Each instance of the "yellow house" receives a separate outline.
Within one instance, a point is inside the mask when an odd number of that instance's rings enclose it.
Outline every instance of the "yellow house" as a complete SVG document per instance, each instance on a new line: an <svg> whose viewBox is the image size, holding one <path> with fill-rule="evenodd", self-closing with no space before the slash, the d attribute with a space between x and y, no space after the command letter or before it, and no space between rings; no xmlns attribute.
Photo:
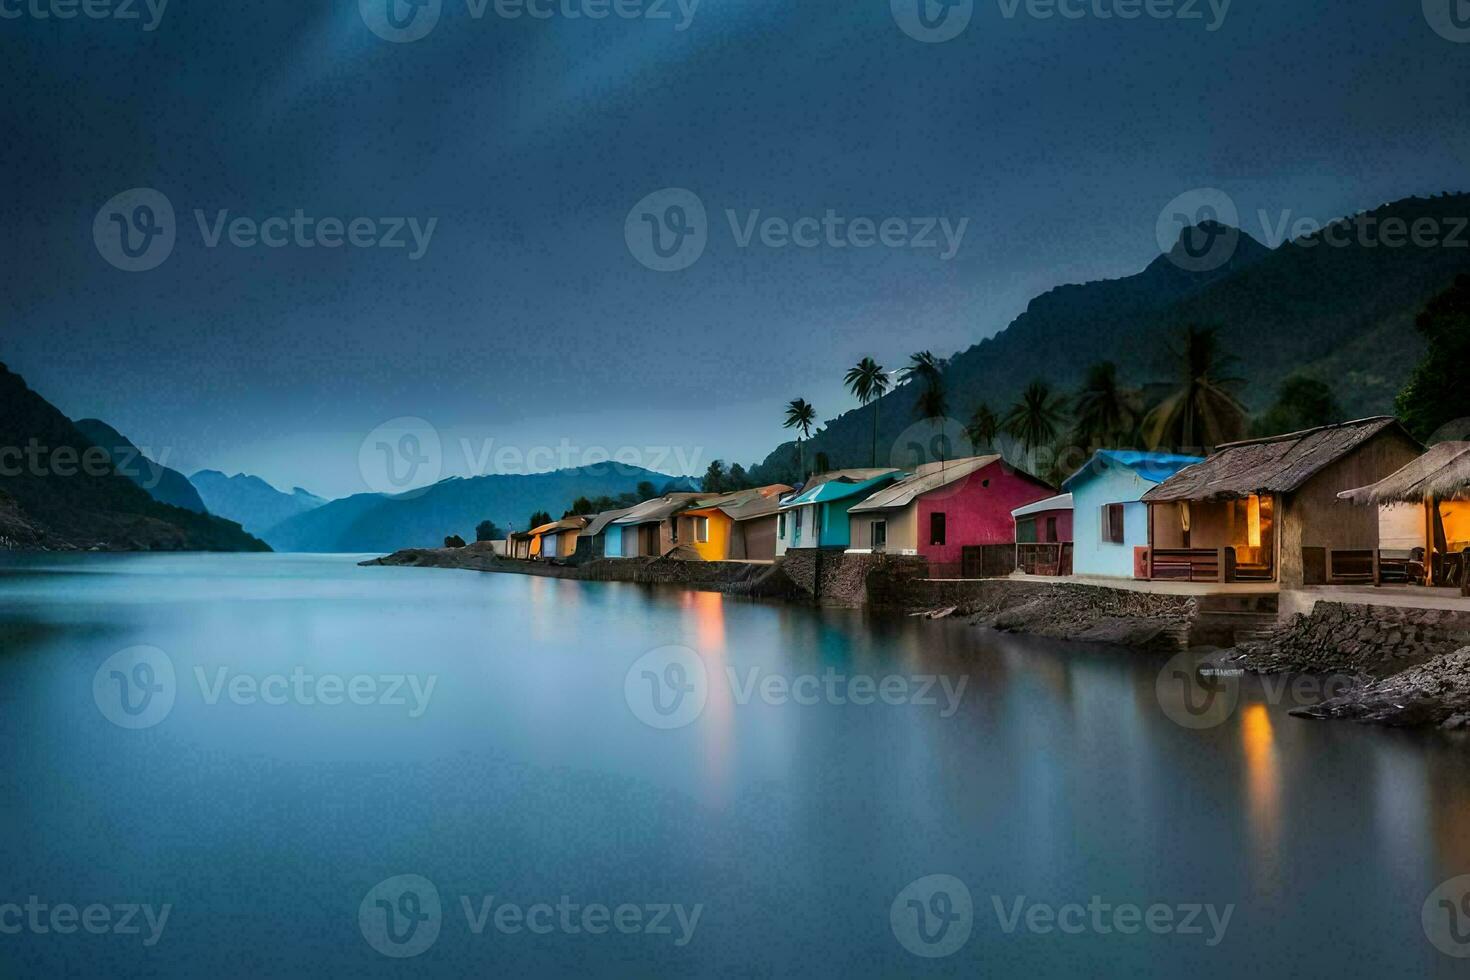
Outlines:
<svg viewBox="0 0 1470 980"><path fill-rule="evenodd" d="M742 560L770 560L774 558L775 519L781 495L791 491L791 487L780 484L704 497L691 501L689 508L678 515L678 540L690 546L700 559L707 561ZM767 547L760 546L768 537Z"/></svg>

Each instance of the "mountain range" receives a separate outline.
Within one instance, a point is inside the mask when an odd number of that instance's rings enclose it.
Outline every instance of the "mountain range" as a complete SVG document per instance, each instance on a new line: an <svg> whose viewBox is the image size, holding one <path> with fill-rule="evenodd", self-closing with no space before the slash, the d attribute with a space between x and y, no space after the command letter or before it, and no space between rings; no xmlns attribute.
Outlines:
<svg viewBox="0 0 1470 980"><path fill-rule="evenodd" d="M238 522L245 530L271 543L270 531L286 520L326 504L326 500L296 486L290 493L282 492L261 478L243 473L230 476L216 470L201 470L189 476L189 481L208 511Z"/></svg>
<svg viewBox="0 0 1470 980"><path fill-rule="evenodd" d="M78 430L93 444L107 451L116 470L144 489L157 501L200 513L221 513L208 508L191 482L180 473L157 462L111 426L99 419L82 419L74 422Z"/></svg>
<svg viewBox="0 0 1470 980"><path fill-rule="evenodd" d="M129 465L133 478L118 472L121 456L137 448L110 427L100 424L87 427L105 443L100 446L73 422L25 384L24 380L0 363L0 550L267 551L268 547L234 523L195 510L160 502L139 484L160 476L155 490L164 483L163 472ZM180 491L174 480L168 480L170 494Z"/></svg>
<svg viewBox="0 0 1470 980"><path fill-rule="evenodd" d="M405 548L438 546L448 534L474 541L476 525L488 518L503 528L525 530L529 516L542 509L559 518L577 497L617 497L624 493L636 493L639 483L651 483L661 492L696 488L689 480L633 466L609 463L528 475L495 475L447 479L424 489L397 496L364 493L336 500L288 519L267 532L267 538L278 551L377 553Z"/></svg>
<svg viewBox="0 0 1470 980"><path fill-rule="evenodd" d="M1116 363L1123 378L1139 389L1174 380L1178 373L1169 351L1183 325L1217 326L1224 349L1235 358L1230 373L1245 380L1238 396L1257 413L1271 406L1281 381L1297 373L1331 385L1345 418L1391 413L1395 397L1425 349L1412 321L1428 300L1470 267L1469 194L1452 194L1429 198L1409 198L1333 223L1339 227L1269 248L1242 231L1228 262L1209 271L1190 271L1185 244L1222 226L1187 228L1174 248L1135 274L1119 279L1060 286L1035 298L1004 330L953 356L944 370L950 415L964 423L982 402L1002 416L1032 379L1041 379L1063 394L1076 389L1090 365L1106 359ZM880 399L830 418L805 446L808 463L823 452L832 466L869 465L873 412L879 412L879 462L903 430L915 422L916 386L902 384ZM1390 242L1370 231L1393 217L1412 229L1416 222L1431 222L1443 241L1436 247ZM796 466L796 443L785 442L750 471L761 482L792 478ZM832 364L832 373L844 372L848 365ZM914 349L925 347L922 337L913 338Z"/></svg>

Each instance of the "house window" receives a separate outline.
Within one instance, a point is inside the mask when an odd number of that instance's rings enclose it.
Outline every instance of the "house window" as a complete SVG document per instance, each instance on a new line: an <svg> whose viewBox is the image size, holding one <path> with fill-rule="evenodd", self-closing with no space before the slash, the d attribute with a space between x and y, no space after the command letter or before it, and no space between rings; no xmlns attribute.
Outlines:
<svg viewBox="0 0 1470 980"><path fill-rule="evenodd" d="M1056 543L1058 539L1057 517L1046 517L1046 541L1050 543Z"/></svg>
<svg viewBox="0 0 1470 980"><path fill-rule="evenodd" d="M877 520L870 522L870 534L871 550L875 552L880 552L886 550L886 520Z"/></svg>
<svg viewBox="0 0 1470 980"><path fill-rule="evenodd" d="M795 543L799 546L801 541L802 531L802 517L803 509L799 508L795 511L794 528L794 537Z"/></svg>
<svg viewBox="0 0 1470 980"><path fill-rule="evenodd" d="M785 539L787 535L787 513L781 513L778 520L779 526L778 534L780 538Z"/></svg>
<svg viewBox="0 0 1470 980"><path fill-rule="evenodd" d="M1125 539L1124 505L1120 503L1102 505L1102 541L1108 543L1124 543Z"/></svg>
<svg viewBox="0 0 1470 980"><path fill-rule="evenodd" d="M696 516L694 519L694 538L697 543L707 543L709 540L709 518L705 516Z"/></svg>
<svg viewBox="0 0 1470 980"><path fill-rule="evenodd" d="M943 546L946 542L946 514L941 512L931 513L930 522L929 544Z"/></svg>

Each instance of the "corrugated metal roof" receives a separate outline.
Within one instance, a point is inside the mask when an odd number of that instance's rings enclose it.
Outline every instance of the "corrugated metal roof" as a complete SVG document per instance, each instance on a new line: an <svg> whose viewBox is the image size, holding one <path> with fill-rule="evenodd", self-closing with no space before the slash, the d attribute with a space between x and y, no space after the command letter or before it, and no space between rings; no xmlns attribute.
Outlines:
<svg viewBox="0 0 1470 980"><path fill-rule="evenodd" d="M1018 518L1049 511L1069 510L1073 509L1073 495L1069 493L1064 493L1029 504L1011 511L1012 518Z"/></svg>
<svg viewBox="0 0 1470 980"><path fill-rule="evenodd" d="M788 485L776 484L698 498L690 503L689 511L719 510L734 521L746 520L776 512L779 508L781 495L792 490Z"/></svg>
<svg viewBox="0 0 1470 980"><path fill-rule="evenodd" d="M588 524L588 518L579 516L562 519L534 530L533 533L547 534L558 533L570 530L581 530Z"/></svg>
<svg viewBox="0 0 1470 980"><path fill-rule="evenodd" d="M883 482L902 472L896 469L844 470L822 475L825 479L815 477L801 493L782 502L779 509L788 509L794 507L842 499L868 491Z"/></svg>
<svg viewBox="0 0 1470 980"><path fill-rule="evenodd" d="M605 511L595 515L584 530L585 535L594 536L603 532L608 524L612 523L616 519L629 513L633 508L629 507L615 510Z"/></svg>
<svg viewBox="0 0 1470 980"><path fill-rule="evenodd" d="M1338 496L1356 503L1371 504L1406 502L1421 502L1428 498L1444 500L1470 500L1470 442L1444 442L1431 447L1427 452L1386 478L1370 486L1341 492Z"/></svg>
<svg viewBox="0 0 1470 980"><path fill-rule="evenodd" d="M642 503L634 507L623 517L614 520L613 523L619 525L631 525L662 520L686 508L689 502L701 496L697 493L687 492L671 494Z"/></svg>
<svg viewBox="0 0 1470 980"><path fill-rule="evenodd" d="M1184 468L1203 461L1202 457L1185 455L1127 450L1114 450L1104 449L1097 451L1087 463L1063 482L1062 490L1071 490L1075 485L1091 477L1099 475L1116 466L1130 469L1140 477L1155 484L1162 483Z"/></svg>
<svg viewBox="0 0 1470 980"><path fill-rule="evenodd" d="M850 512L866 512L901 508L909 505L917 497L968 477L973 473L1003 459L998 453L983 456L971 457L940 463L924 464L912 475L874 493L861 502L850 508Z"/></svg>
<svg viewBox="0 0 1470 980"><path fill-rule="evenodd" d="M1243 441L1222 446L1203 462L1188 467L1143 495L1144 502L1241 498L1259 494L1294 492L1327 466L1357 449L1381 433L1395 428L1407 440L1414 441L1393 417L1374 417L1263 439Z"/></svg>

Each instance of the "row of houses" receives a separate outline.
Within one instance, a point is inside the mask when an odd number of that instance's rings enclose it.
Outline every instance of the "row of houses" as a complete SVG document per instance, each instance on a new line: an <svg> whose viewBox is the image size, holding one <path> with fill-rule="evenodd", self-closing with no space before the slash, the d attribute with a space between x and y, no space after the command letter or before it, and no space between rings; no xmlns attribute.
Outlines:
<svg viewBox="0 0 1470 980"><path fill-rule="evenodd" d="M846 469L815 475L799 488L775 485L723 494L674 493L628 508L586 517L570 517L509 537L507 554L525 559L676 557L691 560L772 561L797 548L915 556L926 560L930 577L982 577L1011 574L1271 584L1278 587L1396 581L1465 586L1470 571L1470 443L1442 443L1427 452L1395 419L1378 417L1222 446L1208 457L1102 449L1058 488L993 454L929 463L913 468Z"/></svg>
<svg viewBox="0 0 1470 980"><path fill-rule="evenodd" d="M1070 544L1026 545L1040 538L1021 527L1031 513L1018 509L1018 565L1032 573L1217 583L1253 583L1266 587L1292 589L1317 585L1407 584L1452 586L1470 594L1470 442L1443 442L1427 450L1392 417L1376 417L1221 446L1207 458L1103 450L1067 480L1055 504L1073 509L1075 534Z"/></svg>

